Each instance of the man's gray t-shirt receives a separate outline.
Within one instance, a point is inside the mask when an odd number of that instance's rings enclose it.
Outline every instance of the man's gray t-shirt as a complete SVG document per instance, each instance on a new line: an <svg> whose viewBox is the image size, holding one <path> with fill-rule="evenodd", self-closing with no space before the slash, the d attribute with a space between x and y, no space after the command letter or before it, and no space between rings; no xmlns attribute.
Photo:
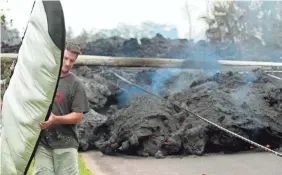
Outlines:
<svg viewBox="0 0 282 175"><path fill-rule="evenodd" d="M85 113L89 111L89 106L84 87L81 81L72 73L66 77L60 78L59 83L54 101L52 108L52 114L61 116L69 114L73 112L80 112ZM53 149L60 148L78 148L79 144L76 129L76 124L53 124L48 128L43 131L40 141L40 145L42 145Z"/></svg>

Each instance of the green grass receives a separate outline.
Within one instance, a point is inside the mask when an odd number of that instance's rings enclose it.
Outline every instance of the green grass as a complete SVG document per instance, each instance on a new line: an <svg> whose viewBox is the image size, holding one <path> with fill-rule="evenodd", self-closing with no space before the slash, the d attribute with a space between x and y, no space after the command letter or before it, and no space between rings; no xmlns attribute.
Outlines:
<svg viewBox="0 0 282 175"><path fill-rule="evenodd" d="M79 171L80 173L78 174L83 175L93 175L85 165L81 156L81 155L78 156L79 166Z"/></svg>
<svg viewBox="0 0 282 175"><path fill-rule="evenodd" d="M79 174L82 175L94 175L92 174L91 173L85 165L83 161L81 156L79 154L78 158L79 166ZM31 164L31 166L28 172L28 175L32 175L32 169L34 164L34 160Z"/></svg>

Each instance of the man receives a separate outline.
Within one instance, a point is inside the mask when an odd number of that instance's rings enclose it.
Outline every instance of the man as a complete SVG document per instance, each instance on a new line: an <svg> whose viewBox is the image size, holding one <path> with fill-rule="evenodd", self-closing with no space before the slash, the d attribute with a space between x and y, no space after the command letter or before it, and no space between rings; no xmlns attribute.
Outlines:
<svg viewBox="0 0 282 175"><path fill-rule="evenodd" d="M79 175L78 162L78 148L79 144L76 132L76 124L80 122L84 113L89 112L88 100L83 85L80 81L70 70L73 66L80 52L79 47L73 43L68 43L65 49L59 84L53 104L52 108L52 112L48 120L40 122L40 126L43 130L39 145L35 155L35 162L33 170L33 175Z"/></svg>

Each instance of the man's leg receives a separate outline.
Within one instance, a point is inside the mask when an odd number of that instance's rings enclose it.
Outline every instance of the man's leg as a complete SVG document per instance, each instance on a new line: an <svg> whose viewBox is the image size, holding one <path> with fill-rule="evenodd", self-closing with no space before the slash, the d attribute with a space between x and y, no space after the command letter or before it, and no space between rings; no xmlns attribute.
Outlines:
<svg viewBox="0 0 282 175"><path fill-rule="evenodd" d="M55 149L53 150L54 156L54 162L56 175L79 175L78 160L78 153L77 149L73 148L65 148L63 149Z"/></svg>
<svg viewBox="0 0 282 175"><path fill-rule="evenodd" d="M38 146L38 148L35 155L35 162L32 174L35 175L55 175L54 166L53 160L52 151L51 149L48 149L41 146Z"/></svg>

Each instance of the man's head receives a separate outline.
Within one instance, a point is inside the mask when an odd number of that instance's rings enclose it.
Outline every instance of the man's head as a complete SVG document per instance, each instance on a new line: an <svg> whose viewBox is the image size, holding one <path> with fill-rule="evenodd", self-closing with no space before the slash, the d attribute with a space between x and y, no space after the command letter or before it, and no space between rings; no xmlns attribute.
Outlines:
<svg viewBox="0 0 282 175"><path fill-rule="evenodd" d="M70 42L66 44L66 48L65 48L63 61L62 68L62 73L68 73L73 66L79 54L81 54L80 49L78 45L72 42Z"/></svg>

